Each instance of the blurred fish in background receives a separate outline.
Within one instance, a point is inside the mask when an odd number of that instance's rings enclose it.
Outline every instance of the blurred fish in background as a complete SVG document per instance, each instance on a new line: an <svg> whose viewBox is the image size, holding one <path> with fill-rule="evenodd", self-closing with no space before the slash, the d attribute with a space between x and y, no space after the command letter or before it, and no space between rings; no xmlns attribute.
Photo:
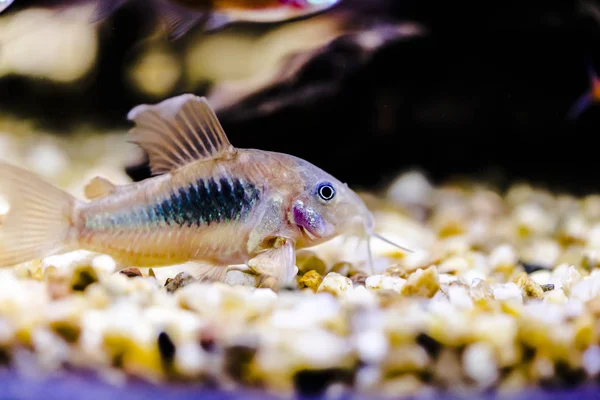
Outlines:
<svg viewBox="0 0 600 400"><path fill-rule="evenodd" d="M571 120L576 120L591 106L600 103L600 79L595 71L593 64L588 60L586 64L589 80L589 89L580 97L575 102L569 112L568 117Z"/></svg>
<svg viewBox="0 0 600 400"><path fill-rule="evenodd" d="M201 24L205 30L210 31L221 28L233 22L243 21L250 22L278 22L300 18L322 12L337 4L341 0L144 0L142 4L144 8L153 10L158 18L163 24L171 39L179 38L197 24ZM91 21L101 21L108 17L126 4L135 0L45 0L36 2L22 1L27 7L38 6L60 10L83 4L94 4L94 11ZM0 12L9 7L15 0L0 0Z"/></svg>
<svg viewBox="0 0 600 400"><path fill-rule="evenodd" d="M3 0L0 11L0 132L17 136L40 130L53 135L124 133L129 127L123 117L134 105L157 101L187 92L207 97L231 137L243 147L256 147L295 154L327 169L351 184L373 187L409 167L421 166L437 179L456 173L474 174L499 164L514 177L551 179L567 183L574 174L593 183L598 182L585 163L593 157L591 148L578 146L588 132L597 131L598 114L587 97L573 106L590 87L583 63L586 54L597 63L600 46L600 21L593 3L576 0L492 4L469 1L457 4L432 0L226 1L221 2L117 0L100 4L82 0ZM135 151L127 170L135 180L145 178L150 171ZM568 163L555 163L552 155L567 153L579 154ZM177 19L176 7L194 16L190 25ZM315 151L325 140L334 144L336 151ZM183 33L173 41L173 29L179 27Z"/></svg>

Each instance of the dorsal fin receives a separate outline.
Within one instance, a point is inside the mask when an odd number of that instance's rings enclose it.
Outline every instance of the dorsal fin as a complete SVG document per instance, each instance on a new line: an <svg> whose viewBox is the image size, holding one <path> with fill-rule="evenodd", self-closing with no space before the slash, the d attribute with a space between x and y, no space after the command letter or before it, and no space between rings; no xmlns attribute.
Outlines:
<svg viewBox="0 0 600 400"><path fill-rule="evenodd" d="M139 145L148 153L150 161L150 167L154 175L172 171L194 161L233 157L236 150L230 143L214 112L208 103L205 97L200 97L190 94L183 94L152 105L140 105L132 109L128 115L128 119L134 121L136 125L129 133L130 141Z"/></svg>
<svg viewBox="0 0 600 400"><path fill-rule="evenodd" d="M97 176L92 179L84 188L84 193L87 199L92 200L102 198L115 193L117 189L116 185L104 178Z"/></svg>

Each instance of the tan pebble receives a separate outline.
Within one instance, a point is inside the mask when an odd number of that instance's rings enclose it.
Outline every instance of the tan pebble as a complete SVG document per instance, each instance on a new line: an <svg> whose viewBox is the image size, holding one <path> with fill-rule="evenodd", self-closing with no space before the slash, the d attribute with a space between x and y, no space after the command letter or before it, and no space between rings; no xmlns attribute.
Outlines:
<svg viewBox="0 0 600 400"><path fill-rule="evenodd" d="M413 269L405 266L397 264L398 265L393 265L386 269L385 274L392 276L396 276L404 279L408 278L409 275L417 269L417 268Z"/></svg>
<svg viewBox="0 0 600 400"><path fill-rule="evenodd" d="M168 293L169 292L174 292L180 288L185 286L190 283L196 281L194 277L189 274L185 272L180 272L172 279L168 278L164 285Z"/></svg>
<svg viewBox="0 0 600 400"><path fill-rule="evenodd" d="M519 392L525 388L529 384L527 372L522 368L518 368L511 371L502 381L497 387L498 393L503 394L515 394Z"/></svg>
<svg viewBox="0 0 600 400"><path fill-rule="evenodd" d="M544 299L544 292L540 286L540 285L530 278L528 274L523 272L513 279L513 282L523 291L524 295L530 298L540 299Z"/></svg>
<svg viewBox="0 0 600 400"><path fill-rule="evenodd" d="M419 296L431 298L439 289L439 280L436 267L432 266L424 270L420 269L410 275L406 283L401 290L401 294L409 296Z"/></svg>
<svg viewBox="0 0 600 400"><path fill-rule="evenodd" d="M471 285L469 292L470 295L475 304L485 303L486 302L493 299L493 291L489 283L481 279L475 279Z"/></svg>
<svg viewBox="0 0 600 400"><path fill-rule="evenodd" d="M445 386L451 386L461 381L462 369L460 357L454 349L450 348L443 348L438 357L437 360L433 366L433 373L435 380L440 382Z"/></svg>
<svg viewBox="0 0 600 400"><path fill-rule="evenodd" d="M591 315L587 313L581 315L575 320L573 324L574 336L574 347L580 350L585 350L589 346L597 341L597 331L596 327L595 322Z"/></svg>
<svg viewBox="0 0 600 400"><path fill-rule="evenodd" d="M415 344L395 347L388 351L386 357L383 361L381 367L387 374L394 374L410 372L416 372L421 371L426 368L430 361L429 356L424 348Z"/></svg>
<svg viewBox="0 0 600 400"><path fill-rule="evenodd" d="M327 270L326 265L315 253L305 250L298 253L296 257L296 265L298 268L299 274L302 275L310 271L314 270L322 276L326 274Z"/></svg>
<svg viewBox="0 0 600 400"><path fill-rule="evenodd" d="M439 273L452 273L459 274L465 271L469 268L469 264L468 260L463 257L455 256L456 257L451 257L447 259L440 263L437 269Z"/></svg>
<svg viewBox="0 0 600 400"><path fill-rule="evenodd" d="M354 286L360 285L364 285L366 284L366 280L368 276L365 272L356 270L350 271L349 276L349 277L351 281Z"/></svg>
<svg viewBox="0 0 600 400"><path fill-rule="evenodd" d="M537 354L529 365L529 376L536 381L553 378L555 372L554 365L551 359L546 356L542 354Z"/></svg>
<svg viewBox="0 0 600 400"><path fill-rule="evenodd" d="M55 278L48 281L47 286L48 293L51 299L56 300L67 297L71 294L72 290L72 286L67 278L59 279Z"/></svg>
<svg viewBox="0 0 600 400"><path fill-rule="evenodd" d="M305 287L309 288L314 292L316 292L323 280L322 276L315 270L311 270L306 273L298 279L298 284L299 282L300 287Z"/></svg>
<svg viewBox="0 0 600 400"><path fill-rule="evenodd" d="M407 374L391 380L386 380L379 385L379 392L385 397L390 396L394 398L417 395L424 387L423 382L416 376L412 374Z"/></svg>
<svg viewBox="0 0 600 400"><path fill-rule="evenodd" d="M351 263L347 262L338 262L333 265L331 271L334 272L338 273L343 276L348 276L350 272L354 267Z"/></svg>
<svg viewBox="0 0 600 400"><path fill-rule="evenodd" d="M352 289L353 285L351 279L343 276L337 273L331 272L325 276L321 284L318 289L318 292L327 292L332 294L336 296L340 295Z"/></svg>

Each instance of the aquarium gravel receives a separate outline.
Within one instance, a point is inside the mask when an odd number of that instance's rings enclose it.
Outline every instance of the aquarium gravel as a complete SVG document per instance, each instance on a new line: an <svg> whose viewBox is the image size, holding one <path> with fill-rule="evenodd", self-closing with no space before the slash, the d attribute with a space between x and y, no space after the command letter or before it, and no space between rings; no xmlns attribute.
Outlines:
<svg viewBox="0 0 600 400"><path fill-rule="evenodd" d="M594 380L600 375L600 194L581 197L555 193L518 183L501 192L476 181L433 185L421 172L411 171L401 174L383 192L362 194L375 214L377 232L415 251L407 254L383 242L373 241L374 271L369 268L366 246L344 236L298 253L296 283L277 292L255 286L255 278L236 271L228 273L225 283L199 283L183 267L142 269L120 266L109 256L80 251L50 257L0 271L0 362L27 376L43 376L67 370L92 370L112 384L120 385L130 376L158 383L185 381L226 388L252 387L283 395L317 390L334 397L347 392L387 395L427 395L441 389L460 394L491 390L507 394L534 386L565 386ZM128 181L123 168L135 149L122 146L123 134L95 135L88 134L60 140L48 135L12 135L0 132L0 158L30 169L80 197L85 183L97 174L122 184ZM19 125L4 126L4 131L19 132ZM8 206L0 200L0 221Z"/></svg>

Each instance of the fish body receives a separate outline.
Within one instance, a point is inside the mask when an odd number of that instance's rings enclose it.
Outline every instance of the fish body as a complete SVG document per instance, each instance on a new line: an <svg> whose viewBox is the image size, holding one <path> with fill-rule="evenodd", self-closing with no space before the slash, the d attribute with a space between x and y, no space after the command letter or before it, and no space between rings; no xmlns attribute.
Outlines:
<svg viewBox="0 0 600 400"><path fill-rule="evenodd" d="M82 249L108 254L127 266L165 266L195 261L212 265L207 271L214 275L214 270L243 263L254 273L287 282L294 276L295 250L324 242L340 234L370 235L373 230L373 217L362 200L346 185L311 163L291 155L252 149L237 149L230 144L216 116L204 98L186 94L152 105L141 105L131 110L129 117L136 125L128 136L148 153L153 177L130 185L116 186L101 178L94 179L85 190L90 202L79 201L28 172L0 162L0 193L8 197L10 209L0 229L0 265L12 265L64 251Z"/></svg>
<svg viewBox="0 0 600 400"><path fill-rule="evenodd" d="M336 5L340 0L144 0L144 7L154 9L159 19L165 26L170 37L174 39L181 36L198 24L202 24L205 31L212 31L223 27L231 23L240 21L265 23L270 22L277 22L300 18L322 12ZM95 4L96 11L93 21L101 21L132 0L46 0L33 4L45 7L62 8L91 3ZM0 13L11 5L16 0L0 0Z"/></svg>

